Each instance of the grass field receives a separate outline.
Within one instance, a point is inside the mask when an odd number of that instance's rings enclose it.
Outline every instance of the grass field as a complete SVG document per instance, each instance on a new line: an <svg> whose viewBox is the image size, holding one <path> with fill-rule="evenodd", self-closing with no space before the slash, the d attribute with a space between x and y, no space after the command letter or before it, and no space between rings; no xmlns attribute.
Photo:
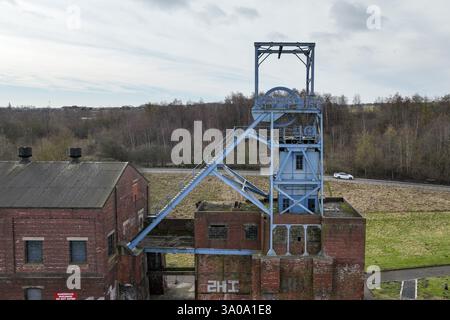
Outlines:
<svg viewBox="0 0 450 320"><path fill-rule="evenodd" d="M366 265L378 265L383 270L450 264L450 212L404 212L400 213L372 213L366 214L367 223L366 234Z"/></svg>
<svg viewBox="0 0 450 320"><path fill-rule="evenodd" d="M343 196L362 214L367 218L366 265L377 264L384 270L450 264L450 192L426 190L417 188L344 183L346 182L331 181L326 184L326 192L328 196ZM181 218L193 218L196 202L204 200L230 200L243 199L241 196L213 177L207 177L169 216ZM147 174L150 184L150 199L151 203L169 198L179 190L179 184L186 175L182 174ZM249 177L253 182L261 187L267 188L267 179L259 177Z"/></svg>
<svg viewBox="0 0 450 320"><path fill-rule="evenodd" d="M381 284L381 289L377 289L371 290L372 293L375 299L380 300L398 300L400 297L401 286L401 282L391 281L393 282L386 282Z"/></svg>
<svg viewBox="0 0 450 320"><path fill-rule="evenodd" d="M437 277L433 278L428 278L419 280L418 285L418 299L443 299L450 300L450 292L449 288L450 284L450 277Z"/></svg>

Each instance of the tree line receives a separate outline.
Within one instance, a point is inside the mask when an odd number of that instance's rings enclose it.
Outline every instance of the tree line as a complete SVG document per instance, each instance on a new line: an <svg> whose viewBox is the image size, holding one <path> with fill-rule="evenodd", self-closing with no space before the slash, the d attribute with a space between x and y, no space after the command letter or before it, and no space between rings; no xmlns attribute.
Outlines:
<svg viewBox="0 0 450 320"><path fill-rule="evenodd" d="M192 131L194 122L201 119L204 129L213 128L224 130L235 127L244 127L252 121L251 110L253 99L240 93L233 93L222 102L208 103L203 102L184 104L177 99L168 104L146 104L139 107L103 108L72 107L54 108L8 107L0 109L0 160L17 160L17 147L22 145L33 146L33 160L66 160L68 147L82 147L84 160L106 160L129 161L141 166L165 166L170 164L171 150L175 143L171 141L171 133L178 128L185 128ZM397 94L369 105L361 103L357 95L350 105L346 96L335 97L325 94L320 97L323 101L325 151L325 172L345 171L361 177L424 181L450 183L450 95L433 99L418 96L406 97Z"/></svg>

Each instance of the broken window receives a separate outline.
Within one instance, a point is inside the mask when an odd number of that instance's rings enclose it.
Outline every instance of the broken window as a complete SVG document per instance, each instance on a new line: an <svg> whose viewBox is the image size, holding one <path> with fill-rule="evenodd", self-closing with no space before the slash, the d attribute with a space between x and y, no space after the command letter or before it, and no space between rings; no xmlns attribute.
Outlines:
<svg viewBox="0 0 450 320"><path fill-rule="evenodd" d="M248 240L257 240L258 234L258 229L257 225L245 225L245 239Z"/></svg>
<svg viewBox="0 0 450 320"><path fill-rule="evenodd" d="M308 199L308 208L311 212L315 212L315 206L316 202L314 198L310 198L312 199Z"/></svg>
<svg viewBox="0 0 450 320"><path fill-rule="evenodd" d="M282 201L282 209L283 211L287 209L288 207L289 209L290 204L290 200L286 198L283 198Z"/></svg>
<svg viewBox="0 0 450 320"><path fill-rule="evenodd" d="M303 170L303 155L296 155L296 170Z"/></svg>
<svg viewBox="0 0 450 320"><path fill-rule="evenodd" d="M208 229L208 235L209 239L226 240L228 235L228 227L225 225L210 225Z"/></svg>

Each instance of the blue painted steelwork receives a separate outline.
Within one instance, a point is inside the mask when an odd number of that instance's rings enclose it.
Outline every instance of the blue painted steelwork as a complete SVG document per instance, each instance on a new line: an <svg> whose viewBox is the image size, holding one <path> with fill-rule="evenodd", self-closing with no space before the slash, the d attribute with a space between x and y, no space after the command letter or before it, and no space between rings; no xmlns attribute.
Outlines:
<svg viewBox="0 0 450 320"><path fill-rule="evenodd" d="M242 188L239 188L235 181L233 181L217 172L217 170L216 170L212 172L215 176L239 193L248 200L254 204L261 210L265 213L269 215L269 211L264 205L264 204L251 194Z"/></svg>
<svg viewBox="0 0 450 320"><path fill-rule="evenodd" d="M252 110L252 114L255 120L241 135L228 144L224 151L206 164L183 189L164 206L155 217L151 224L143 230L126 246L133 251L139 243L207 176L213 175L242 195L269 216L271 234L269 242L270 249L267 255L275 255L273 248L273 231L278 225L273 225L273 219L275 208L275 193L278 193L278 210L280 214L286 213L305 214L323 214L323 121L319 102L314 95L314 55L315 43L281 42L255 43L255 103ZM264 192L240 175L223 164L226 157L243 141L251 136L264 143L270 148L270 158L269 191ZM283 54L293 54L306 66L306 80L304 94L300 95L295 91L285 87L276 87L271 89L264 95L259 95L259 69L262 63L272 54L277 54L279 59ZM251 254L251 250L191 249L173 248L169 249L155 248L144 248L146 252L163 252L158 250L166 250L165 253L221 254ZM265 138L255 135L255 128L261 123L270 123L270 138ZM304 115L310 122L303 128L300 124L296 125L296 120ZM262 196L269 199L269 207L265 206L255 195ZM275 166L275 156L280 156L281 164L277 169ZM275 130L281 128L282 137L275 137ZM227 174L222 174L219 169L223 170ZM291 225L285 226L290 230Z"/></svg>
<svg viewBox="0 0 450 320"><path fill-rule="evenodd" d="M323 128L322 113L319 100L314 96L314 81L315 43L260 42L255 44L255 103L251 113L255 117L263 113L268 113L262 121L270 123L271 134L270 142L267 138L267 144L271 149L271 172L269 184L269 197L270 237L268 255L275 255L273 248L273 230L280 225L273 225L274 206L275 193L278 193L277 214L323 214ZM304 91L301 96L293 90L283 87L276 87L271 89L264 95L259 95L260 66L271 54L276 54L279 60L285 54L293 54L306 66L306 78ZM273 165L275 160L274 153L276 147L279 154L280 165L275 169ZM274 141L274 128L280 128L279 141ZM288 116L290 120L279 123ZM292 225L286 225L288 233Z"/></svg>
<svg viewBox="0 0 450 320"><path fill-rule="evenodd" d="M251 255L259 253L259 251L251 250L244 250L222 249L200 248L144 248L144 253L155 253L178 254L193 254L216 255Z"/></svg>
<svg viewBox="0 0 450 320"><path fill-rule="evenodd" d="M245 139L264 118L266 114L260 114L245 132L235 139L228 145L223 152L206 164L188 184L184 186L176 196L170 200L168 204L159 212L152 222L137 235L132 241L127 244L128 248L133 251L136 247L148 234L152 230L196 187L204 178L213 173L228 155L232 151Z"/></svg>
<svg viewBox="0 0 450 320"><path fill-rule="evenodd" d="M237 172L233 170L224 164L222 164L217 167L217 169L221 169L230 175L233 180L233 181L229 180L228 178L223 175L222 176L226 179L230 181L230 183L236 183L242 190L247 192L249 191L264 197L264 198L268 198L268 193L262 190L256 186L250 181L248 180ZM248 136L251 137L251 135Z"/></svg>

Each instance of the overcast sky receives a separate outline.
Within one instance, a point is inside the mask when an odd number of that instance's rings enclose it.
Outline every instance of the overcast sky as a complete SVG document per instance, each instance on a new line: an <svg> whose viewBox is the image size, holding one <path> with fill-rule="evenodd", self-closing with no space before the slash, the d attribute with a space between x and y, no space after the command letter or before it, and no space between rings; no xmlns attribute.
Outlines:
<svg viewBox="0 0 450 320"><path fill-rule="evenodd" d="M187 100L220 101L234 90L251 95L253 87L253 41L293 41L316 42L316 91L336 95L345 94L351 98L358 92L366 103L398 92L405 95L419 94L434 97L450 93L450 24L448 16L450 4L447 0L372 0L368 1L232 0L222 1L198 0L0 0L0 104L48 106L74 105L105 106L140 105L146 102L171 101L175 98ZM277 85L302 88L304 81L304 67L292 56L277 61L274 55L272 60L266 61L262 69L261 89L265 90ZM381 11L381 19L377 20L378 16L371 5L376 5Z"/></svg>

